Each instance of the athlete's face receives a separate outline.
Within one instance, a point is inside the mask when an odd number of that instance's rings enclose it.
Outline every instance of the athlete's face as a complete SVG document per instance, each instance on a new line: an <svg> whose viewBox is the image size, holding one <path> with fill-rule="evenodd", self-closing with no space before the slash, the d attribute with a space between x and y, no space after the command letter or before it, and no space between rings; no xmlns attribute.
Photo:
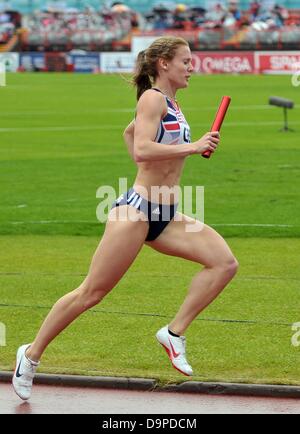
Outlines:
<svg viewBox="0 0 300 434"><path fill-rule="evenodd" d="M192 59L192 55L189 47L184 45L177 48L175 57L170 61L168 63L167 67L168 77L177 88L184 88L188 86L191 75L193 71Z"/></svg>

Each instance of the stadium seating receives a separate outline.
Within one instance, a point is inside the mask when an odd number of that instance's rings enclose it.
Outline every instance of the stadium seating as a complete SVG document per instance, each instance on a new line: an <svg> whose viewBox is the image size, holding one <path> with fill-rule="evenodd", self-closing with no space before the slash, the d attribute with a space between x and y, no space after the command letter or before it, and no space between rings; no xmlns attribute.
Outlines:
<svg viewBox="0 0 300 434"><path fill-rule="evenodd" d="M85 7L89 6L93 8L97 11L102 7L104 3L113 3L113 1L109 2L106 2L102 0L27 0L0 0L0 10L9 8L24 13L32 12L35 10L42 10L49 6L62 9L70 8L74 9L83 10ZM147 0L125 0L124 3L134 10L141 12L146 12L150 10L159 3L172 3L171 1ZM206 8L209 3L207 0L181 0L177 3L185 4L189 6L193 6L196 4L200 7ZM299 9L299 0L280 0L278 3L282 6L291 9ZM240 9L245 10L249 9L252 0L239 0ZM227 3L225 1L220 0L220 3ZM268 1L266 0L263 2L268 3Z"/></svg>
<svg viewBox="0 0 300 434"><path fill-rule="evenodd" d="M219 49L222 42L222 34L223 33L218 30L206 30L202 32L199 32L199 49L201 46L201 49L217 50Z"/></svg>
<svg viewBox="0 0 300 434"><path fill-rule="evenodd" d="M74 49L93 51L130 50L132 34L159 35L169 33L180 35L186 38L191 44L192 49L210 50L233 49L300 49L300 9L285 9L280 6L274 7L262 7L260 2L244 0L228 0L220 5L211 6L207 9L200 7L211 3L199 0L199 6L189 8L185 5L194 5L194 0L187 0L175 6L160 6L154 1L146 1L126 0L126 4L139 10L153 8L149 13L141 14L125 5L115 5L111 2L112 7L108 7L109 2L97 0L74 0L66 1L54 0L47 2L40 0L0 0L0 9L9 5L27 11L34 8L34 13L24 13L22 21L22 31L17 34L15 30L19 27L13 19L5 23L7 12L0 13L0 51L10 50L17 42L21 51L68 51ZM287 0L280 3L287 6L295 6L297 2L293 0ZM268 5L268 0L264 0L264 4ZM15 38L14 44L10 43Z"/></svg>
<svg viewBox="0 0 300 434"><path fill-rule="evenodd" d="M281 33L281 37L282 47L288 46L290 50L291 49L299 49L300 33L300 26L297 30L297 28L292 31L294 32L292 32L288 30L283 30Z"/></svg>

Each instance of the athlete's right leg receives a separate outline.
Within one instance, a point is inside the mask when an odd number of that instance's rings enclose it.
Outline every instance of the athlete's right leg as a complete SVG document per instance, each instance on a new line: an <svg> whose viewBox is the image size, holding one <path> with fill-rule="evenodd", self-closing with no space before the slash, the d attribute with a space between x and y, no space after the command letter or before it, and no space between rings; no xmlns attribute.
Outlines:
<svg viewBox="0 0 300 434"><path fill-rule="evenodd" d="M120 207L111 210L103 237L93 257L88 275L80 286L57 301L46 318L34 341L26 352L26 356L33 361L39 361L45 349L51 341L73 321L81 314L101 301L119 281L126 272L136 257L143 245L148 231L148 223L145 221L134 221L142 214L133 207ZM120 221L119 216L120 211L125 208L128 212L128 219L124 221Z"/></svg>
<svg viewBox="0 0 300 434"><path fill-rule="evenodd" d="M18 349L16 369L12 379L15 392L25 401L30 398L33 379L39 360L48 344L75 319L86 310L100 302L119 281L131 265L144 243L148 230L148 224L145 217L133 207L122 206L111 210L104 235L93 257L88 275L82 284L78 288L66 295L56 302L46 318L34 341L31 345L23 345ZM128 212L127 218L122 220L117 217L124 210ZM137 221L138 217L143 217L143 221Z"/></svg>

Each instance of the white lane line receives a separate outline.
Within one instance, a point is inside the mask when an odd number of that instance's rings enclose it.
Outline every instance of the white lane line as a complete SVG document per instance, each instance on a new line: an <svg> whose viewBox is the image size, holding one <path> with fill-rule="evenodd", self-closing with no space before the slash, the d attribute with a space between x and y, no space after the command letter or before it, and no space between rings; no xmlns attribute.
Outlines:
<svg viewBox="0 0 300 434"><path fill-rule="evenodd" d="M119 130L124 129L124 124L120 125L113 124L115 125L100 125L78 126L64 126L42 127L14 127L0 128L0 133L19 132L54 132L77 131L105 130ZM278 126L282 125L282 121L268 121L260 122L255 121L251 122L227 122L224 127L252 126ZM193 127L207 127L207 122L204 123L190 124ZM290 125L300 125L300 121L290 121Z"/></svg>
<svg viewBox="0 0 300 434"><path fill-rule="evenodd" d="M43 127L16 127L0 128L0 133L3 132L3 133L8 132L48 132L46 131L53 132L75 131L96 130L107 130L124 128L124 125L93 125L91 126L65 126Z"/></svg>
<svg viewBox="0 0 300 434"><path fill-rule="evenodd" d="M36 225L57 224L69 224L73 223L74 224L99 224L101 223L96 220L94 221L83 221L65 220L43 220L39 221L15 221L1 222L3 223L1 224L6 223L14 225L21 225L32 224Z"/></svg>
<svg viewBox="0 0 300 434"><path fill-rule="evenodd" d="M71 115L77 113L81 115L87 114L108 113L134 113L136 108L132 107L130 108L97 108L89 110L82 110L84 111L70 109L68 112ZM4 113L1 113L1 117L19 116L41 116L58 115L65 114L65 112L59 111L33 111L29 112L27 111L23 111L9 112L5 111ZM265 104L259 105L243 105L239 106L234 104L230 109L231 111L236 110L240 111L241 110L274 110L274 108L269 105ZM200 104L199 107L185 107L183 111L200 112L205 112L213 110L216 110L216 106L210 106L200 107ZM300 104L295 104L294 107L296 108L300 108Z"/></svg>

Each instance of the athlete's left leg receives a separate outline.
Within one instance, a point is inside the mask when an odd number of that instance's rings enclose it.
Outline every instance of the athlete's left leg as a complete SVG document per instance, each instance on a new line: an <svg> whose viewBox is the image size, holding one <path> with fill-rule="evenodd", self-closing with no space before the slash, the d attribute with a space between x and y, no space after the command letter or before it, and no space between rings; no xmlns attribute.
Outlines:
<svg viewBox="0 0 300 434"><path fill-rule="evenodd" d="M177 213L177 218L170 223L156 240L145 243L156 250L165 254L184 258L198 263L204 265L203 270L198 273L193 279L186 297L178 312L172 322L169 323L169 329L176 334L183 335L185 331L197 315L202 311L216 298L237 272L238 267L238 263L226 242L214 229L196 220L179 213Z"/></svg>

